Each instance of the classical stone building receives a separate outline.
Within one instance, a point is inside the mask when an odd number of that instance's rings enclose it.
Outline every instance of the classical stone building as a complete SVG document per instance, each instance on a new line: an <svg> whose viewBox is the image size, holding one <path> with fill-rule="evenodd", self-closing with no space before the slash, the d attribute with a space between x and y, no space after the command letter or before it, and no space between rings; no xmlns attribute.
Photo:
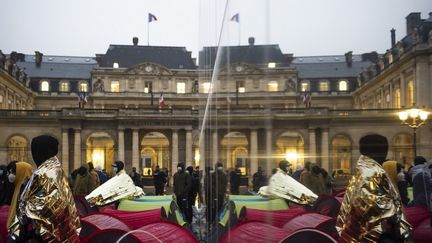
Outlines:
<svg viewBox="0 0 432 243"><path fill-rule="evenodd" d="M38 134L50 134L61 140L61 157L65 170L70 171L88 160L109 170L113 160L125 160L127 170L134 166L145 172L159 165L174 171L178 162L185 162L190 165L210 166L221 160L228 169L239 164L246 175L252 175L260 165L270 172L283 157L295 164L310 161L318 163L326 169L351 169L359 155L358 140L367 133L380 133L388 138L390 145L389 157L410 165L413 155L412 129L400 124L397 112L414 104L430 109L432 88L432 36L431 31L432 17L422 20L419 13L412 13L407 18L408 35L396 43L392 33L392 45L386 53L371 52L357 55L350 52L341 55L304 57L283 53L277 45L256 45L251 37L247 46L205 47L199 52L199 64L184 47L141 46L135 37L132 45L110 45L106 53L90 57L49 56L38 52L33 55L17 54L4 56L3 62L9 62L27 73L26 79L11 75L3 64L1 80L22 88L26 104L14 107L2 105L0 121L0 159L5 162L15 157L17 146L23 151L28 151L31 139ZM426 124L417 135L417 153L432 158L431 125ZM78 108L79 94L85 94L86 103L83 110ZM25 142L15 146L9 141L18 138ZM27 152L21 159L31 161Z"/></svg>

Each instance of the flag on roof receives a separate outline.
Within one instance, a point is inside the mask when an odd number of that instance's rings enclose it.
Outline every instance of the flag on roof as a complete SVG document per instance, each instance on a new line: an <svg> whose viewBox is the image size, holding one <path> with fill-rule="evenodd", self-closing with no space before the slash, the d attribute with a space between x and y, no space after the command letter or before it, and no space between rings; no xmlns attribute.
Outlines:
<svg viewBox="0 0 432 243"><path fill-rule="evenodd" d="M230 108L232 102L230 96L227 96L226 101L227 107Z"/></svg>
<svg viewBox="0 0 432 243"><path fill-rule="evenodd" d="M239 13L237 13L231 17L230 21L234 21L238 23L239 23Z"/></svg>
<svg viewBox="0 0 432 243"><path fill-rule="evenodd" d="M162 108L164 107L165 103L164 102L164 97L162 92L159 98L159 108L163 109Z"/></svg>
<svg viewBox="0 0 432 243"><path fill-rule="evenodd" d="M306 108L310 108L311 106L311 93L309 91L305 91L307 92L304 92L303 97L303 102Z"/></svg>
<svg viewBox="0 0 432 243"><path fill-rule="evenodd" d="M157 21L158 20L156 16L150 13L148 15L148 22Z"/></svg>
<svg viewBox="0 0 432 243"><path fill-rule="evenodd" d="M85 104L86 106L87 100L87 95L83 92L79 93L78 92L79 108L84 108Z"/></svg>

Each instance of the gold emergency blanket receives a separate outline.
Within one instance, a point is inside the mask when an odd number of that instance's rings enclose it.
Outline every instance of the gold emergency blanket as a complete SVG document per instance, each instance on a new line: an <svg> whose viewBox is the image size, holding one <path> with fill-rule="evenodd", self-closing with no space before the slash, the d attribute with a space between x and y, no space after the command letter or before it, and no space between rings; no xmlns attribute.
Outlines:
<svg viewBox="0 0 432 243"><path fill-rule="evenodd" d="M260 195L268 197L274 197L283 198L295 203L304 205L306 204L313 205L316 200L319 197L309 189L299 182L287 174L282 170L278 168L276 173L270 178L269 185L260 188L259 193Z"/></svg>
<svg viewBox="0 0 432 243"><path fill-rule="evenodd" d="M122 170L115 176L103 184L98 187L89 194L85 198L91 206L102 206L111 203L120 199L125 199L136 198L140 197L144 195L142 188L136 187L131 177Z"/></svg>
<svg viewBox="0 0 432 243"><path fill-rule="evenodd" d="M339 242L377 242L383 231L381 226L386 224L386 220L390 218L394 221L400 224L400 233L401 237L407 239L410 234L411 226L406 221L402 211L402 205L399 193L382 167L372 159L366 156L361 155L358 161L354 176L350 179L337 220L337 229L340 235Z"/></svg>
<svg viewBox="0 0 432 243"><path fill-rule="evenodd" d="M16 238L20 235L20 225L26 225L26 221L32 223L36 232L40 232L41 236L45 242L79 242L78 231L80 227L80 222L75 205L73 196L68 184L65 174L57 157L52 157L46 161L35 171L21 195L19 206L19 212L15 221L9 229L9 233Z"/></svg>

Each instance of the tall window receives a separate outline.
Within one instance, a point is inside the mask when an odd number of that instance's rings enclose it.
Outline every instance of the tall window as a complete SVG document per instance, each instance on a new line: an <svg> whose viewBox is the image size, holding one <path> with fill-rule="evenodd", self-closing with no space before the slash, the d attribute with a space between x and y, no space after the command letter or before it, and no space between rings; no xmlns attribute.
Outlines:
<svg viewBox="0 0 432 243"><path fill-rule="evenodd" d="M310 91L310 88L309 81L302 81L301 84L301 91L303 92Z"/></svg>
<svg viewBox="0 0 432 243"><path fill-rule="evenodd" d="M184 94L186 90L186 86L185 82L178 82L177 85L177 93L182 94Z"/></svg>
<svg viewBox="0 0 432 243"><path fill-rule="evenodd" d="M152 82L150 81L146 81L145 84L144 89L144 93L151 93L152 91Z"/></svg>
<svg viewBox="0 0 432 243"><path fill-rule="evenodd" d="M82 82L80 83L79 84L79 91L82 92L88 92L88 86L87 82Z"/></svg>
<svg viewBox="0 0 432 243"><path fill-rule="evenodd" d="M202 85L203 94L204 93L209 93L211 89L211 87L212 87L210 82L204 82Z"/></svg>
<svg viewBox="0 0 432 243"><path fill-rule="evenodd" d="M245 93L245 82L243 81L237 81L237 91L240 93Z"/></svg>
<svg viewBox="0 0 432 243"><path fill-rule="evenodd" d="M271 92L277 92L278 90L278 82L276 81L270 81L268 84L268 91Z"/></svg>
<svg viewBox="0 0 432 243"><path fill-rule="evenodd" d="M64 81L60 83L60 86L59 91L62 92L69 92L70 90L70 86L69 82L65 81Z"/></svg>
<svg viewBox="0 0 432 243"><path fill-rule="evenodd" d="M324 92L330 91L329 90L329 86L328 81L320 81L319 86L319 91Z"/></svg>
<svg viewBox="0 0 432 243"><path fill-rule="evenodd" d="M406 105L411 106L414 104L414 84L413 80L410 80L408 83L407 96L407 100L408 104Z"/></svg>
<svg viewBox="0 0 432 243"><path fill-rule="evenodd" d="M120 85L119 81L111 81L111 92L120 92Z"/></svg>
<svg viewBox="0 0 432 243"><path fill-rule="evenodd" d="M396 89L394 92L394 108L401 108L401 104L400 89Z"/></svg>
<svg viewBox="0 0 432 243"><path fill-rule="evenodd" d="M339 83L338 87L339 91L348 91L348 81L342 80L343 81L339 81Z"/></svg>
<svg viewBox="0 0 432 243"><path fill-rule="evenodd" d="M49 91L50 87L50 86L48 81L42 81L41 84L41 89L39 90L44 91Z"/></svg>

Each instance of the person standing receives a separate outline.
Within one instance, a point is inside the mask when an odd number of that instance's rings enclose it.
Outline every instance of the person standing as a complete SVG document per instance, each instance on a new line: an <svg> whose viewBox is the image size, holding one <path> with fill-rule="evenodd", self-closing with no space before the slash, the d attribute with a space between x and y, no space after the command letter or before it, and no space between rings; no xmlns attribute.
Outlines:
<svg viewBox="0 0 432 243"><path fill-rule="evenodd" d="M432 189L432 184L430 171L426 163L426 159L422 156L416 156L414 160L414 167L410 170L410 174L412 179L413 191L413 202L414 206L417 205L421 205L429 208L431 199Z"/></svg>
<svg viewBox="0 0 432 243"><path fill-rule="evenodd" d="M185 167L183 163L178 163L177 170L173 177L173 188L177 201L177 203L183 213L188 221L191 217L191 215L189 215L189 211L188 209L193 205L188 205L188 195L192 188L192 180L190 175L185 171Z"/></svg>
<svg viewBox="0 0 432 243"><path fill-rule="evenodd" d="M237 164L234 170L230 172L230 193L234 195L239 195L239 191L241 175L240 167Z"/></svg>
<svg viewBox="0 0 432 243"><path fill-rule="evenodd" d="M91 189L92 184L91 181L91 177L89 173L88 172L88 164L83 164L78 170L78 174L75 180L75 183L73 188L73 192L74 196L85 196L89 194L92 190Z"/></svg>
<svg viewBox="0 0 432 243"><path fill-rule="evenodd" d="M90 186L90 192L97 188L100 184L99 176L97 172L95 171L94 166L92 162L88 162L89 173L90 177L90 183L89 188Z"/></svg>
<svg viewBox="0 0 432 243"><path fill-rule="evenodd" d="M34 239L41 242L80 242L78 235L80 223L72 193L68 185L67 179L60 162L56 156L58 152L58 141L54 137L44 135L33 138L31 145L31 151L33 159L37 166L37 169L30 178L28 183L21 195L19 203L19 209L17 213L17 220L9 228L9 234L12 239L18 242Z"/></svg>
<svg viewBox="0 0 432 243"><path fill-rule="evenodd" d="M95 170L97 173L99 177L100 185L101 185L107 181L108 180L108 176L106 172L102 170L100 165L97 165L95 169Z"/></svg>
<svg viewBox="0 0 432 243"><path fill-rule="evenodd" d="M164 186L166 182L166 177L165 173L161 170L160 171L160 167L157 165L153 173L153 181L155 189L155 195L163 195L164 193Z"/></svg>
<svg viewBox="0 0 432 243"><path fill-rule="evenodd" d="M218 162L215 165L215 172L211 174L211 178L210 199L212 200L212 204L211 213L212 217L210 223L217 219L216 216L217 214L218 216L223 207L227 188L227 177L223 170L223 166L222 163Z"/></svg>
<svg viewBox="0 0 432 243"><path fill-rule="evenodd" d="M129 175L132 179L135 185L135 186L142 187L141 179L141 175L136 171L136 167L134 167L133 166L132 171Z"/></svg>
<svg viewBox="0 0 432 243"><path fill-rule="evenodd" d="M386 137L376 134L363 136L359 142L361 155L358 159L354 175L349 182L346 191L337 220L336 227L340 235L339 242L404 242L409 239L411 229L410 225L406 221L402 209L402 202L396 187L392 183L390 178L381 165L385 161L388 150L388 142Z"/></svg>
<svg viewBox="0 0 432 243"><path fill-rule="evenodd" d="M266 178L264 174L264 172L261 166L260 167L259 165L258 170L255 174L254 172L252 184L253 184L253 190L254 192L258 192L261 187L266 185Z"/></svg>

